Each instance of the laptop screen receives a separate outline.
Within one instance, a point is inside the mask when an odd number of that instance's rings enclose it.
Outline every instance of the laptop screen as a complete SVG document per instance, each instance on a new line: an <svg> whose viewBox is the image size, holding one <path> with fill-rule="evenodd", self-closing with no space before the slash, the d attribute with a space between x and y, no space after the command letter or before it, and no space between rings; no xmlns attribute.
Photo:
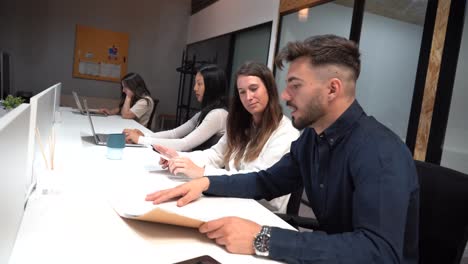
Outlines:
<svg viewBox="0 0 468 264"><path fill-rule="evenodd" d="M84 101L85 111L88 117L91 127L94 139L97 145L99 142L99 140L95 132L93 124L90 113L89 113L87 104L87 100L85 99L84 98L83 103Z"/></svg>
<svg viewBox="0 0 468 264"><path fill-rule="evenodd" d="M77 106L77 107L80 111L81 112L83 113L83 109L78 96L76 92L74 90L72 93L75 100L75 102Z"/></svg>

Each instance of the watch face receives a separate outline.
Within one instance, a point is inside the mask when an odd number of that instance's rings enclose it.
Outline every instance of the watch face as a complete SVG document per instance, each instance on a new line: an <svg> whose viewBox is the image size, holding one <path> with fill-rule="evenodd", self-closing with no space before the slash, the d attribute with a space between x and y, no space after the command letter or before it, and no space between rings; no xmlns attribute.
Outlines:
<svg viewBox="0 0 468 264"><path fill-rule="evenodd" d="M269 239L270 239L269 235L263 234L261 234L256 237L254 242L255 244L255 249L260 252L268 252L269 250L268 246L269 244Z"/></svg>

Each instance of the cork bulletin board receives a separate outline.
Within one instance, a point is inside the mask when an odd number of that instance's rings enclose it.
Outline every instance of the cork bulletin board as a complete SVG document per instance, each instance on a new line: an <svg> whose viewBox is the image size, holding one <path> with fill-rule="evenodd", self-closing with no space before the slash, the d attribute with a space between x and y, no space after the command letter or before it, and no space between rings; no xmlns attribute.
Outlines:
<svg viewBox="0 0 468 264"><path fill-rule="evenodd" d="M73 72L73 77L107 81L120 82L121 78L127 73L127 68L129 37L127 33L123 33L110 31L81 25L76 25L76 32Z"/></svg>

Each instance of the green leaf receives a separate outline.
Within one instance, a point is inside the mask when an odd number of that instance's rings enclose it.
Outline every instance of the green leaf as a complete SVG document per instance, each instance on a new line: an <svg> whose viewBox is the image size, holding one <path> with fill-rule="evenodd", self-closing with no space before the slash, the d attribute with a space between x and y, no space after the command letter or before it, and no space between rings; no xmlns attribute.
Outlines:
<svg viewBox="0 0 468 264"><path fill-rule="evenodd" d="M3 102L3 106L7 109L12 109L18 106L24 102L24 99L21 97L15 97L9 94Z"/></svg>

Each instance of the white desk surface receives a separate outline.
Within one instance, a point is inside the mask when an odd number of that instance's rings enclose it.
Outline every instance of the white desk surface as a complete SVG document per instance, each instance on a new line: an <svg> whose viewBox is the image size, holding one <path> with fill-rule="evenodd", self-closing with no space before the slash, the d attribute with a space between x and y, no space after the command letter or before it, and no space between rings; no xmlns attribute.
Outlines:
<svg viewBox="0 0 468 264"><path fill-rule="evenodd" d="M0 102L0 118L7 114L9 112L7 110L3 108L2 104Z"/></svg>
<svg viewBox="0 0 468 264"><path fill-rule="evenodd" d="M149 148L125 148L123 159L118 161L105 159L106 148L82 141L81 136L91 136L90 126L86 116L71 113L68 109L62 107L61 122L55 125L56 135L56 174L61 177L56 193L45 195L34 192L28 203L9 263L172 263L202 255L209 255L223 263L277 263L271 260L253 256L231 254L200 233L196 229L124 219L117 215L109 204L107 192L123 178L136 180L142 177L162 177L167 180L165 175L153 171L158 167L159 155ZM238 213L233 210L233 215L239 215L260 223L287 228L292 228L275 215L253 200L249 200L249 207L240 209ZM97 133L117 133L128 127L146 129L132 120L125 120L118 116L92 117Z"/></svg>

